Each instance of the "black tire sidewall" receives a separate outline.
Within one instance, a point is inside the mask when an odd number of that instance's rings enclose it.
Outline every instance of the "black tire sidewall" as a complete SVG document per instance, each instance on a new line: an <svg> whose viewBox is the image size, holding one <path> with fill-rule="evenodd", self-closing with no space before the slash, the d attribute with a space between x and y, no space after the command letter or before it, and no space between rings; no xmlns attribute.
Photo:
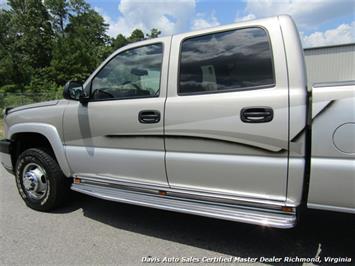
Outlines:
<svg viewBox="0 0 355 266"><path fill-rule="evenodd" d="M46 153L42 151L35 149L30 149L23 152L19 157L17 161L15 171L16 183L19 193L25 202L30 208L41 211L45 211L52 208L54 206L56 198L57 185L56 174L57 169L53 169L53 162L49 166L48 160L54 160ZM45 170L46 174L46 178L48 186L45 196L42 198L37 200L30 197L25 191L22 178L24 168L30 163L36 163ZM48 156L47 158L43 158L43 156Z"/></svg>

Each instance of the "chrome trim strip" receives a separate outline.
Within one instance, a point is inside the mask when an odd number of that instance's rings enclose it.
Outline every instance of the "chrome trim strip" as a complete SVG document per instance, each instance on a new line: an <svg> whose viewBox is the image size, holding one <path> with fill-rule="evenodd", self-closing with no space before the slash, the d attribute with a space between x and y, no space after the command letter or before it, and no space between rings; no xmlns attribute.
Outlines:
<svg viewBox="0 0 355 266"><path fill-rule="evenodd" d="M119 180L115 178L105 177L84 176L80 175L74 175L74 177L80 178L82 183L87 184L95 184L109 188L114 187L134 191L140 191L147 192L155 194L161 191L167 192L170 195L182 198L192 199L206 201L250 206L266 207L269 209L278 209L283 206L285 206L285 200L279 200L281 201L275 200L263 199L248 197L239 197L234 195L226 194L221 194L213 193L205 191L200 191L184 189L179 189L162 186L143 183L134 182L126 180ZM291 204L287 204L288 207L297 207Z"/></svg>
<svg viewBox="0 0 355 266"><path fill-rule="evenodd" d="M199 201L178 199L173 197L169 197L157 195L151 195L144 193L130 191L126 191L121 189L107 188L96 185L92 185L80 183L81 184L72 184L71 189L75 191L99 198L119 202L160 209L165 210L185 213L198 215L226 220L280 228L291 228L295 226L296 222L296 214L292 213L288 214L284 213L269 212L269 210L252 208L248 209L243 209L233 205L233 207L219 204L209 204Z"/></svg>

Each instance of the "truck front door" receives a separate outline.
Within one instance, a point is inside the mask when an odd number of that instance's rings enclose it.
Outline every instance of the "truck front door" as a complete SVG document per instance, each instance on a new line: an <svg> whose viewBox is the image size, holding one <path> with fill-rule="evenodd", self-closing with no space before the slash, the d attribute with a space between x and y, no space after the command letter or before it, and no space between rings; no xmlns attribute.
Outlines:
<svg viewBox="0 0 355 266"><path fill-rule="evenodd" d="M92 76L89 80L91 98L89 104L85 105L72 101L65 111L64 120L64 133L66 154L72 171L77 175L110 178L122 181L153 184L167 187L164 158L165 154L164 146L163 131L164 105L166 97L167 68L170 40L168 36L157 41L151 40L122 49L108 60Z"/></svg>

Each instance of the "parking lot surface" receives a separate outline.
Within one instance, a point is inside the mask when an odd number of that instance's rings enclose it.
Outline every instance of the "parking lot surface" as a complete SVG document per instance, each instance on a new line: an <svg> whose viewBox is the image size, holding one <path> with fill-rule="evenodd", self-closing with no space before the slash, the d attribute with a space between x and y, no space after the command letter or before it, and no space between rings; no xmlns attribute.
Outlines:
<svg viewBox="0 0 355 266"><path fill-rule="evenodd" d="M158 210L105 201L74 193L69 204L51 213L40 213L27 208L18 194L13 177L0 166L0 264L63 264L68 265L119 264L130 265L141 264L144 257L149 259L180 258L196 258L231 257L284 257L288 256L313 257L318 254L322 257L345 257L352 258L352 263L355 263L355 215L314 212L308 213L297 228L289 230L272 229L268 228ZM276 264L270 261L265 264Z"/></svg>

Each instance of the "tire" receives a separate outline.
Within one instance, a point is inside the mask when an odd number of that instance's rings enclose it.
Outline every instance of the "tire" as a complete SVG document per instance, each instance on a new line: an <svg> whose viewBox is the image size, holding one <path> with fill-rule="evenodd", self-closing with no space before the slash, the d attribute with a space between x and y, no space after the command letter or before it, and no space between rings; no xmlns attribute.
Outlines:
<svg viewBox="0 0 355 266"><path fill-rule="evenodd" d="M26 150L22 153L21 153L16 162L15 173L16 182L19 193L28 207L38 211L50 211L61 205L69 196L71 179L68 178L64 175L55 159L44 149L32 148Z"/></svg>

